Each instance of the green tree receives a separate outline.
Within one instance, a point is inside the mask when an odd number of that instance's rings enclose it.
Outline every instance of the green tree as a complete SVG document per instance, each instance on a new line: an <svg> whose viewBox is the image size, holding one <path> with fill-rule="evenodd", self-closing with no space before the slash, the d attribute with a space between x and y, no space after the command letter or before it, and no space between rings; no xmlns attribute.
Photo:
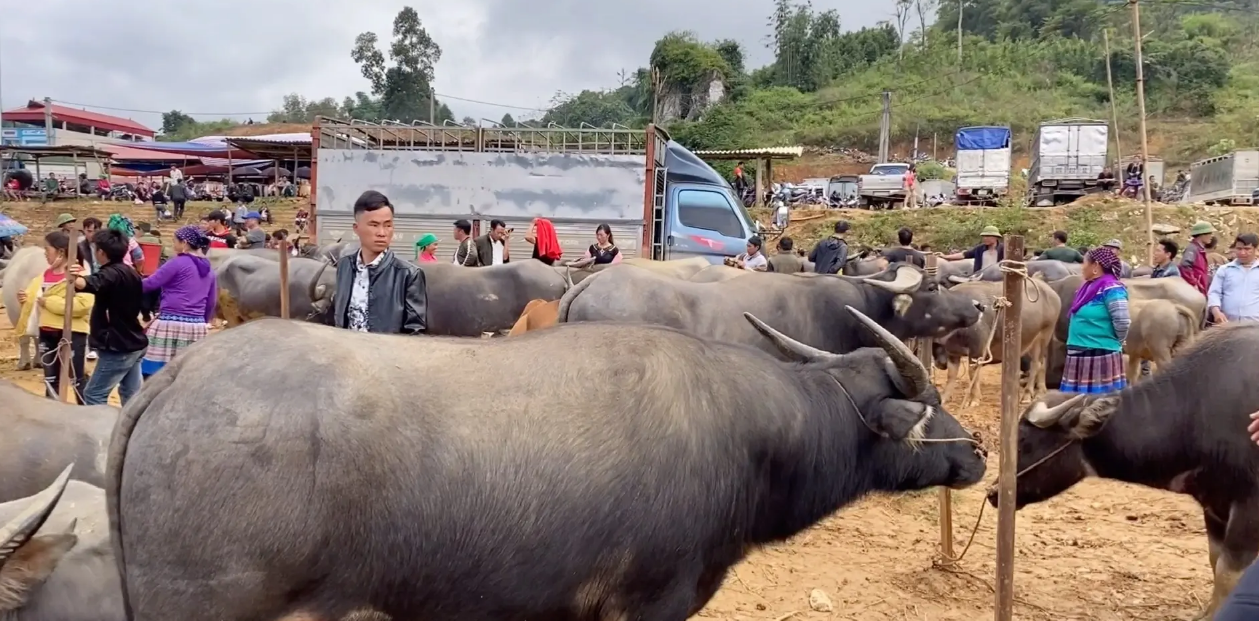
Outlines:
<svg viewBox="0 0 1259 621"><path fill-rule="evenodd" d="M356 39L350 56L360 67L362 74L372 84L372 94L381 98L381 112L384 118L407 122L418 120L428 120L432 93L431 86L434 76L434 66L441 56L441 49L424 28L417 12L409 6L400 10L394 20L387 62L385 53L378 48L379 37L373 32L363 32Z"/></svg>
<svg viewBox="0 0 1259 621"><path fill-rule="evenodd" d="M500 124L506 127L513 127L517 124L515 120L510 113L505 113L500 121Z"/></svg>
<svg viewBox="0 0 1259 621"><path fill-rule="evenodd" d="M196 124L196 121L192 117L177 110L173 110L162 114L162 125L161 130L163 135L175 134L188 127Z"/></svg>

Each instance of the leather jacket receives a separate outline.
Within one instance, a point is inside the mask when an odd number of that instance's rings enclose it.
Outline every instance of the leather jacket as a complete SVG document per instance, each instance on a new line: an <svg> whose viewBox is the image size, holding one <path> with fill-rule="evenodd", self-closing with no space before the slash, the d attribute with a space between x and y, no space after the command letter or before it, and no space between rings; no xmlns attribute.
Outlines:
<svg viewBox="0 0 1259 621"><path fill-rule="evenodd" d="M377 266L368 267L369 279L368 324L370 332L392 334L420 334L427 330L427 298L425 274L419 267L397 258L392 251L387 251ZM348 328L348 309L358 262L358 252L341 259L337 265L335 291L332 318L333 325L340 328Z"/></svg>

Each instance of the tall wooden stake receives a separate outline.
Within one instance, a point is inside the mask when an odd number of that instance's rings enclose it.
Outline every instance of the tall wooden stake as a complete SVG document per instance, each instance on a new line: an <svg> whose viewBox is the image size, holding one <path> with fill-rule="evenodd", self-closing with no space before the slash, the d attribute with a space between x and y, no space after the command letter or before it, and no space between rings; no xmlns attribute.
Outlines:
<svg viewBox="0 0 1259 621"><path fill-rule="evenodd" d="M957 59L959 71L961 69L963 58L962 50L963 32L962 28L963 18L964 0L958 0L958 13L957 36Z"/></svg>
<svg viewBox="0 0 1259 621"><path fill-rule="evenodd" d="M280 287L280 314L281 318L290 319L289 263L289 246L287 240L281 240L278 244L279 257Z"/></svg>
<svg viewBox="0 0 1259 621"><path fill-rule="evenodd" d="M1021 312L1023 304L1024 277L1020 272L1008 271L1004 275L1003 295L1010 305L1005 309L1002 323L1003 353L1001 394L1000 447L998 489L998 518L996 556L995 620L1000 621L1012 621L1014 596L1015 508L1017 464L1018 422L1021 414L1019 410L1021 339ZM1006 260L1018 264L1024 261L1024 237L1013 234L1005 239Z"/></svg>
<svg viewBox="0 0 1259 621"><path fill-rule="evenodd" d="M938 493L938 518L940 530L941 565L950 565L955 557L954 550L952 498L951 490L946 487L940 487ZM927 338L919 338L919 359L927 369L934 369L933 339ZM937 272L937 255L928 253L925 257L925 264L926 280L930 282L935 280Z"/></svg>
<svg viewBox="0 0 1259 621"><path fill-rule="evenodd" d="M1116 162L1121 162L1123 157L1121 148L1119 127L1117 117L1117 110L1113 85L1111 55L1109 45L1108 29L1103 29L1104 48L1106 59L1106 70L1111 110L1112 112L1112 134L1113 132L1116 151Z"/></svg>
<svg viewBox="0 0 1259 621"><path fill-rule="evenodd" d="M67 403L75 403L75 392L72 380L77 380L73 373L73 354L72 343L73 333L72 329L74 296L75 290L74 283L75 277L69 273L69 267L77 264L78 234L78 222L72 222L68 224L67 231L70 241L67 251L65 282L66 287L62 335L57 355L60 362L59 393L60 400Z"/></svg>
<svg viewBox="0 0 1259 621"><path fill-rule="evenodd" d="M1132 20L1135 44L1136 82L1137 95L1140 118L1142 184L1147 234L1147 260L1151 266L1155 263L1153 257L1155 239L1153 229L1153 221L1149 179L1146 170L1149 160L1147 133L1145 101L1142 44L1142 36L1139 11L1139 0L1129 0L1132 7Z"/></svg>

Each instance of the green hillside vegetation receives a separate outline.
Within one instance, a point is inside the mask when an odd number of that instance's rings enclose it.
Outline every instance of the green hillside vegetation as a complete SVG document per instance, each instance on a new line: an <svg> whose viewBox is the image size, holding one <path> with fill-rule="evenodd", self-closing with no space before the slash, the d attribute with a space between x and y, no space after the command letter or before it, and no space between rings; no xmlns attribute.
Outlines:
<svg viewBox="0 0 1259 621"><path fill-rule="evenodd" d="M740 41L703 42L688 33L671 33L656 44L647 67L622 77L618 88L559 96L541 123L642 126L650 120L657 96L682 93L684 119L667 124L674 137L692 148L734 148L786 144L874 149L877 145L881 90L893 90L893 141L903 144L917 132L928 140L934 132L945 145L959 126L1008 123L1016 133L1016 151L1026 147L1039 121L1067 117L1110 118L1103 30L1109 34L1121 139L1126 155L1139 147L1131 12L1125 5L1093 0L963 0L961 65L958 61L957 3L937 7L934 0L898 0L894 23L843 33L840 14L784 0L771 3L768 30L776 61L765 67L746 70ZM1259 1L1223 0L1211 4L1192 0L1151 0L1142 3L1144 68L1152 151L1174 164L1259 144L1259 23ZM687 96L714 76L727 81L726 101L699 113L688 108Z"/></svg>

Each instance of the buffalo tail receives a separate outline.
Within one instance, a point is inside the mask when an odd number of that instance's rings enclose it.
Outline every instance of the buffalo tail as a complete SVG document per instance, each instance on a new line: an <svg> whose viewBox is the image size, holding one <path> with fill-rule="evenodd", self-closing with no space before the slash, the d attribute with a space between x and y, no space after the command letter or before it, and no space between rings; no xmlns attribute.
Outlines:
<svg viewBox="0 0 1259 621"><path fill-rule="evenodd" d="M152 376L144 382L142 389L126 404L119 416L109 446L105 485L111 544L114 552L120 583L125 618L129 621L134 619L127 586L127 576L122 535L120 504L122 477L128 442L143 413L162 392L172 384L177 375L179 361L174 361L162 371Z"/></svg>

